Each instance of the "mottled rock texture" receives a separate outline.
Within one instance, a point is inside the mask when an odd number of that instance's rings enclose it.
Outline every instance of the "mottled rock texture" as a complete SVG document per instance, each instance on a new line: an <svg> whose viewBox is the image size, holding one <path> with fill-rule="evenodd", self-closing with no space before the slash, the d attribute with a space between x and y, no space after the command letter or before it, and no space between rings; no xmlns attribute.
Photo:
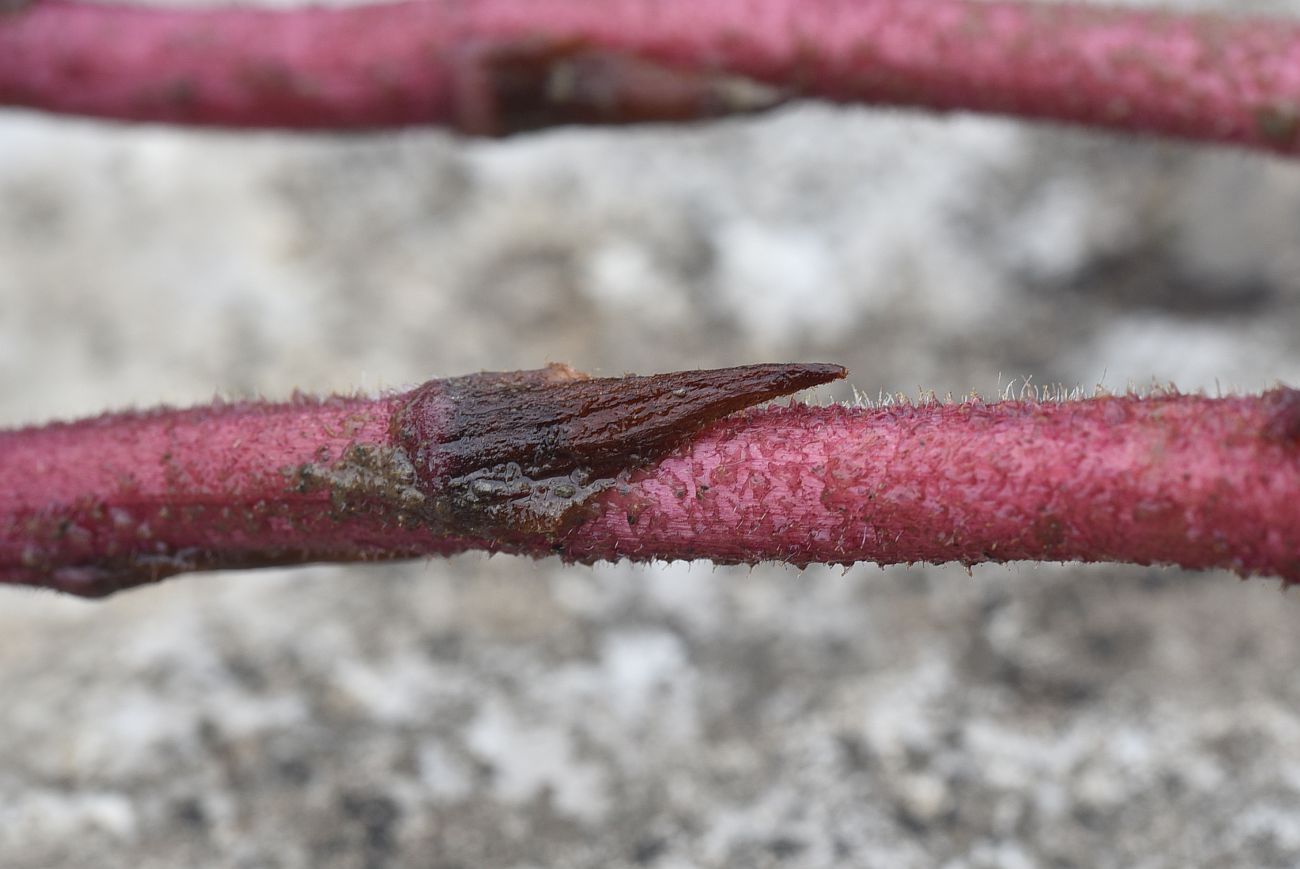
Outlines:
<svg viewBox="0 0 1300 869"><path fill-rule="evenodd" d="M0 589L0 862L7 867L780 867L1293 866L1300 862L1300 599L1269 582L1137 568L822 569L598 566L471 557L422 564L203 575L95 603ZM428 133L325 137L178 132L0 113L0 425L162 402L409 385L431 376L563 362L606 375L797 358L842 361L861 391L995 392L1015 378L1085 387L1172 380L1187 390L1300 384L1300 165L1271 157L971 119L799 106L762 119L674 130L564 131L493 144Z"/></svg>

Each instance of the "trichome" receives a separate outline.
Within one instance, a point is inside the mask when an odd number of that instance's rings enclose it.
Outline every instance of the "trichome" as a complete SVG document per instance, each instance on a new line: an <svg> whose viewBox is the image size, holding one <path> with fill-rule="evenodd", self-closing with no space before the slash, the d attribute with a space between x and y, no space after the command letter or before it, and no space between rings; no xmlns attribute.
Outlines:
<svg viewBox="0 0 1300 869"><path fill-rule="evenodd" d="M1257 396L1209 397L1166 392L1058 401L929 401L873 407L753 406L844 376L839 365L790 364L619 378L589 378L564 366L434 380L408 392L373 398L297 398L286 403L243 402L126 413L0 432L0 580L96 597L186 571L316 562L413 558L480 549L577 561L707 559L720 563L986 562L1068 560L1217 567L1300 582L1300 392L1282 387Z"/></svg>

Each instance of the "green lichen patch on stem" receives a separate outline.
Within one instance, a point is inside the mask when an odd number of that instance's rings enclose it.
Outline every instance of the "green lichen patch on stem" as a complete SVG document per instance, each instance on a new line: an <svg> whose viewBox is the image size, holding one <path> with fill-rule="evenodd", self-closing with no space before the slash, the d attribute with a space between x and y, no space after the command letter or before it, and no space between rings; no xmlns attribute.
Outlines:
<svg viewBox="0 0 1300 869"><path fill-rule="evenodd" d="M330 463L327 459L285 468L282 472L299 495L323 491L328 493L334 517L341 520L363 514L379 513L398 527L408 527L427 520L429 512L429 499L418 487L415 469L405 451L397 447L357 443L347 448L338 460Z"/></svg>
<svg viewBox="0 0 1300 869"><path fill-rule="evenodd" d="M442 522L480 532L490 529L492 538L499 540L504 537L541 536L553 544L589 515L592 497L615 486L625 478L625 471L612 478L595 478L590 469L580 468L566 475L538 478L529 477L518 463L510 462L479 470L448 480L443 495L434 500L435 510Z"/></svg>

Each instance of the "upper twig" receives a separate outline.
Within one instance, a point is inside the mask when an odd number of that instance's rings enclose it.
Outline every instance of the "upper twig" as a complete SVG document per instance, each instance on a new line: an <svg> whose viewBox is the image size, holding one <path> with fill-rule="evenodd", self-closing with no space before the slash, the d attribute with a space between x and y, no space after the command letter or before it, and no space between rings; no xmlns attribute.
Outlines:
<svg viewBox="0 0 1300 869"><path fill-rule="evenodd" d="M342 8L188 10L105 5L74 0L35 0L17 11L0 14L0 104L121 119L239 127L362 129L437 123L480 134L500 134L557 124L682 120L760 109L797 97L989 112L1248 145L1292 153L1300 147L1300 23L1282 20L1107 8L1087 4L948 0L608 0L415 0Z"/></svg>

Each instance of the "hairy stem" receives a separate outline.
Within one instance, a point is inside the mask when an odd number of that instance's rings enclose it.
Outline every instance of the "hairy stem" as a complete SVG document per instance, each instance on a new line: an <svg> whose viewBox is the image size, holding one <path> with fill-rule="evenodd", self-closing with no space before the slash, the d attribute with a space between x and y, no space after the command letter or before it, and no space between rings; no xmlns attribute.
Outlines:
<svg viewBox="0 0 1300 869"><path fill-rule="evenodd" d="M844 375L837 365L784 365L613 379L589 379L564 367L436 381L397 396L226 405L108 415L85 421L0 432L0 580L96 596L184 571L306 562L407 558L481 549L581 561L707 558L722 563L984 562L1070 560L1219 567L1300 582L1300 391L1280 388L1255 397L1122 396L1058 402L1020 401L904 404L870 409L795 405L734 413L748 406Z"/></svg>
<svg viewBox="0 0 1300 869"><path fill-rule="evenodd" d="M548 553L573 529L595 514L595 497L624 485L627 474L663 455L707 424L736 410L844 376L842 367L830 365L770 365L639 377L595 379L555 364L539 371L485 373L429 382L407 393L379 398L298 398L287 403L251 402L109 414L86 420L0 432L0 581L50 587L96 597L181 572L324 561L357 561L448 554L473 547Z"/></svg>
<svg viewBox="0 0 1300 869"><path fill-rule="evenodd" d="M1090 5L956 0L609 0L416 0L343 8L185 10L102 5L66 0L30 0L0 18L0 104L123 119L244 127L370 128L443 123L472 133L499 134L555 124L679 120L758 109L795 97L980 111L1249 145L1293 153L1300 148L1300 24L1290 21L1107 8Z"/></svg>
<svg viewBox="0 0 1300 869"><path fill-rule="evenodd" d="M935 403L877 408L789 407L754 412L724 420L654 467L633 475L630 490L605 497L603 513L566 540L565 555L580 560L612 558L702 558L743 564L769 559L796 563L912 562L1103 561L1224 568L1300 582L1300 392L1282 388L1254 398L1212 398L1179 395L1102 397L1085 400Z"/></svg>

